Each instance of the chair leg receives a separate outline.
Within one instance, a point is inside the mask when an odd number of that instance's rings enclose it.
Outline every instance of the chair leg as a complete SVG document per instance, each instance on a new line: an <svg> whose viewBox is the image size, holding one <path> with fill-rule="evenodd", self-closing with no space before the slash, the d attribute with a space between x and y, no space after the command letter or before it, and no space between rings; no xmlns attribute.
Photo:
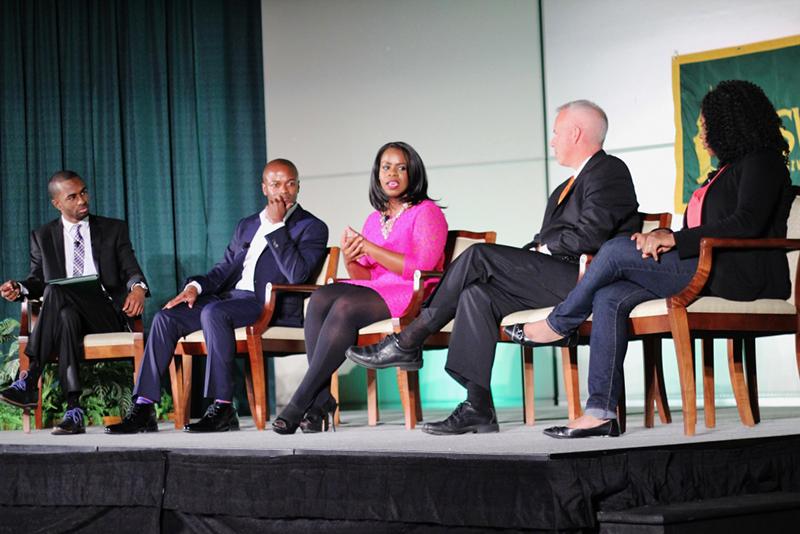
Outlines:
<svg viewBox="0 0 800 534"><path fill-rule="evenodd" d="M694 359L686 309L682 307L668 308L669 320L677 358L683 408L684 434L688 436L696 435L696 389L694 371Z"/></svg>
<svg viewBox="0 0 800 534"><path fill-rule="evenodd" d="M419 382L419 371L411 371L408 373L409 381L410 394L414 397L416 409L416 421L420 423L423 419L421 400L421 396Z"/></svg>
<svg viewBox="0 0 800 534"><path fill-rule="evenodd" d="M658 412L661 424L671 424L671 417L664 379L662 355L662 338L652 336L643 339L643 345L645 389L645 428L652 428L654 424L654 407Z"/></svg>
<svg viewBox="0 0 800 534"><path fill-rule="evenodd" d="M193 361L191 355L183 354L181 356L183 372L182 389L183 394L181 399L182 403L181 411L183 420L181 422L181 427L189 423L191 418L191 404L192 382L192 369Z"/></svg>
<svg viewBox="0 0 800 534"><path fill-rule="evenodd" d="M254 381L249 360L245 364L244 376L245 384L245 390L249 406L255 423L257 416L255 407L257 403L255 398L254 389ZM262 430L257 427L258 430Z"/></svg>
<svg viewBox="0 0 800 534"><path fill-rule="evenodd" d="M144 341L143 336L139 335L134 340L133 360L134 366L134 386L135 386L142 365L144 353Z"/></svg>
<svg viewBox="0 0 800 534"><path fill-rule="evenodd" d="M671 424L672 420L666 389L663 369L662 346L662 340L658 338L654 340L654 346L655 350L653 351L655 368L657 391L655 397L660 420L662 424Z"/></svg>
<svg viewBox="0 0 800 534"><path fill-rule="evenodd" d="M655 410L657 391L656 360L660 359L660 355L656 356L657 347L660 348L660 341L648 336L643 341L644 390L645 395L644 410L644 426L647 428L654 428L654 422Z"/></svg>
<svg viewBox="0 0 800 534"><path fill-rule="evenodd" d="M626 417L627 413L625 383L624 376L623 373L622 380L622 387L617 407L617 419L621 434L626 432Z"/></svg>
<svg viewBox="0 0 800 534"><path fill-rule="evenodd" d="M715 394L714 371L714 351L713 338L702 338L703 383L704 393L704 419L706 428L715 428Z"/></svg>
<svg viewBox="0 0 800 534"><path fill-rule="evenodd" d="M754 426L755 422L752 411L746 379L744 373L744 367L742 354L743 344L741 338L728 339L728 360L730 377L736 403L742 423L746 426Z"/></svg>
<svg viewBox="0 0 800 534"><path fill-rule="evenodd" d="M248 390L248 398L253 416L255 425L258 430L264 430L266 422L269 418L269 407L267 391L268 385L263 349L263 345L260 336L248 336L248 357L250 373L245 376L250 379L247 384Z"/></svg>
<svg viewBox="0 0 800 534"><path fill-rule="evenodd" d="M755 338L749 337L744 339L744 347L745 369L747 377L747 382L750 401L751 410L754 421L757 425L760 421L760 410L758 398L758 392L757 379Z"/></svg>
<svg viewBox="0 0 800 534"><path fill-rule="evenodd" d="M366 369L367 385L367 394L368 416L368 422L369 426L376 426L379 419L378 392L377 373L375 369Z"/></svg>
<svg viewBox="0 0 800 534"><path fill-rule="evenodd" d="M578 382L578 374L577 347L565 347L561 349L562 355L562 363L565 386L565 392L567 397L568 413L569 420L574 420L581 416L582 410L580 399L580 392Z"/></svg>
<svg viewBox="0 0 800 534"><path fill-rule="evenodd" d="M29 359L25 353L26 343L20 343L18 347L19 361L19 369L20 373L29 369L30 365ZM23 433L31 433L30 414L30 408L24 408L22 412L22 417Z"/></svg>
<svg viewBox="0 0 800 534"><path fill-rule="evenodd" d="M341 418L340 414L341 410L340 391L339 384L338 370L331 375L330 390L331 394L337 403L337 408L334 415L334 424L338 426L341 422Z"/></svg>
<svg viewBox="0 0 800 534"><path fill-rule="evenodd" d="M411 430L415 428L416 424L416 398L410 393L409 380L409 372L401 369L397 369L397 379L399 391L404 413L405 425L406 429Z"/></svg>
<svg viewBox="0 0 800 534"><path fill-rule="evenodd" d="M530 347L521 346L521 351L523 382L523 413L524 423L528 426L533 426L535 423L535 407L534 384L533 349Z"/></svg>
<svg viewBox="0 0 800 534"><path fill-rule="evenodd" d="M182 359L179 355L175 355L172 360L169 367L171 387L174 407L174 424L176 429L181 429L184 423L183 404L183 398L184 394L182 386L183 382L183 374Z"/></svg>

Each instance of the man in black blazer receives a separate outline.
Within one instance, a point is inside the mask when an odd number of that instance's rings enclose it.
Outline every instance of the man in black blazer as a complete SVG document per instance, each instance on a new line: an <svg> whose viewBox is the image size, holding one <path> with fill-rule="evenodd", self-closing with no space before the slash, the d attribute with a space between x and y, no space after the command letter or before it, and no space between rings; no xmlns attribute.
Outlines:
<svg viewBox="0 0 800 534"><path fill-rule="evenodd" d="M19 379L0 393L0 399L19 407L36 407L38 399L38 380L44 366L51 355L58 354L60 383L67 399L68 408L62 421L54 430L53 434L76 434L85 432L84 414L79 405L80 387L78 367L83 336L87 334L120 331L129 328L126 319L141 315L148 292L145 278L135 257L126 222L89 214L89 193L81 177L71 170L56 172L49 181L48 188L53 206L61 212L61 217L38 228L31 235L31 272L24 281L9 280L0 287L0 295L9 301L43 298L42 309L25 351L30 360L29 370L20 374ZM94 294L76 291L68 285L49 284L52 280L97 274L102 288Z"/></svg>
<svg viewBox="0 0 800 534"><path fill-rule="evenodd" d="M495 432L499 430L490 389L490 382L500 321L506 315L519 310L552 306L562 301L577 282L579 256L596 252L605 241L618 235L639 231L638 205L629 171L622 161L605 153L602 148L607 128L606 114L596 105L583 99L565 104L559 108L550 144L559 163L577 172L558 187L549 198L540 232L523 248L489 244L475 245L466 250L449 268L417 319L398 335L390 336L377 345L348 348L347 358L370 369L397 366L415 370L422 366L422 345L427 337L455 319L449 347L446 371L467 390L467 399L444 421L425 424L421 430L434 434L459 434L469 432Z"/></svg>
<svg viewBox="0 0 800 534"><path fill-rule="evenodd" d="M214 400L200 421L185 427L188 432L213 432L239 429L239 422L231 402L233 393L232 365L235 354L235 329L256 322L263 309L266 283L293 284L305 282L325 258L329 231L325 224L297 204L299 188L298 172L293 163L282 158L267 163L262 175L262 191L268 203L261 212L248 216L239 222L222 260L205 275L190 277L182 291L155 316L149 334L142 365L134 392L136 398L131 410L121 423L106 428L106 433L119 434L157 431L153 403L160 401L161 377L168 367L180 338L202 328L208 351L206 369L205 396ZM287 294L278 302L277 313L272 324L287 326L302 326L303 296Z"/></svg>

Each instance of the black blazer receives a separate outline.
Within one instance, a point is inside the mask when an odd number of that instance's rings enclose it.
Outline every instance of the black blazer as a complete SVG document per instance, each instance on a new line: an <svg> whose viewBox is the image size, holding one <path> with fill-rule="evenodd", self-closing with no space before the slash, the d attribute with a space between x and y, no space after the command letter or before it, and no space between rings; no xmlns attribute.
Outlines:
<svg viewBox="0 0 800 534"><path fill-rule="evenodd" d="M255 294L263 303L266 283L289 284L298 284L306 282L327 256L328 229L325 223L298 205L282 227L266 235L267 245L256 263L255 272ZM240 220L226 249L223 259L204 275L190 277L186 282L195 281L201 285L204 294L215 294L231 290L241 278L244 260L260 224L259 212ZM276 304L276 315L271 323L286 326L302 326L304 294L281 293Z"/></svg>
<svg viewBox="0 0 800 534"><path fill-rule="evenodd" d="M737 238L785 237L789 212L795 196L787 167L781 156L773 151L760 150L749 154L734 162L709 187L703 203L700 226L690 229L686 227L686 218L684 214L684 228L674 234L677 249L681 258L698 257L700 240L704 237ZM791 288L786 254L782 251L757 251L720 251L715 253L713 271L704 292L733 300L752 300L760 298L788 298Z"/></svg>
<svg viewBox="0 0 800 534"><path fill-rule="evenodd" d="M121 220L93 215L89 215L89 225L91 237L93 259L102 284L112 299L116 308L120 310L133 284L146 281L141 269L136 259L129 236L127 224ZM28 291L28 298L40 298L43 294L46 283L50 280L66 277L63 225L60 217L32 231L30 241L30 272L27 278L22 282Z"/></svg>
<svg viewBox="0 0 800 534"><path fill-rule="evenodd" d="M581 171L562 203L558 205L558 200L568 181L558 186L549 198L540 231L525 248L544 243L554 256L576 262L582 253L594 254L604 242L618 235L628 235L640 230L640 221L636 196L630 173L623 161L600 150L592 156Z"/></svg>

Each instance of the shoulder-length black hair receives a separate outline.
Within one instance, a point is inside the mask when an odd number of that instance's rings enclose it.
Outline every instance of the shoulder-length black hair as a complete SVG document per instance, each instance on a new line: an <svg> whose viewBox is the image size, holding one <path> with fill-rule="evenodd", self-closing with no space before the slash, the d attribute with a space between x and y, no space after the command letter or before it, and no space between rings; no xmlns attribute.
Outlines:
<svg viewBox="0 0 800 534"><path fill-rule="evenodd" d="M732 162L756 150L765 149L779 153L787 164L789 147L780 130L782 122L774 107L761 88L752 82L741 80L728 80L721 82L703 98L701 110L705 123L707 145L714 151L721 165Z"/></svg>
<svg viewBox="0 0 800 534"><path fill-rule="evenodd" d="M413 205L430 199L427 193L428 183L425 166L421 158L414 148L404 142L396 141L387 143L378 150L373 166L370 180L369 199L371 204L376 210L382 212L387 210L389 198L382 189L379 178L381 159L384 152L391 147L401 150L404 154L407 162L408 186L401 199L404 202L408 202Z"/></svg>

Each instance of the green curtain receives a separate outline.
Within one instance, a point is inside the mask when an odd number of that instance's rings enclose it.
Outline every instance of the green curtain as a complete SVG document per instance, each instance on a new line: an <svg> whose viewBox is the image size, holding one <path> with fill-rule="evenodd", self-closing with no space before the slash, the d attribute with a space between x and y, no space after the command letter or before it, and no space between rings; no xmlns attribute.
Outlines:
<svg viewBox="0 0 800 534"><path fill-rule="evenodd" d="M29 272L29 231L59 215L49 203L46 188L48 177L58 169L71 169L83 176L90 190L93 213L125 219L129 225L136 253L154 294L145 308L148 322L164 301L173 296L187 275L206 271L222 254L237 220L261 207L260 174L266 159L260 8L259 0L127 0L3 0L0 4L0 226L0 279L21 278ZM20 306L2 301L1 317L18 317Z"/></svg>

